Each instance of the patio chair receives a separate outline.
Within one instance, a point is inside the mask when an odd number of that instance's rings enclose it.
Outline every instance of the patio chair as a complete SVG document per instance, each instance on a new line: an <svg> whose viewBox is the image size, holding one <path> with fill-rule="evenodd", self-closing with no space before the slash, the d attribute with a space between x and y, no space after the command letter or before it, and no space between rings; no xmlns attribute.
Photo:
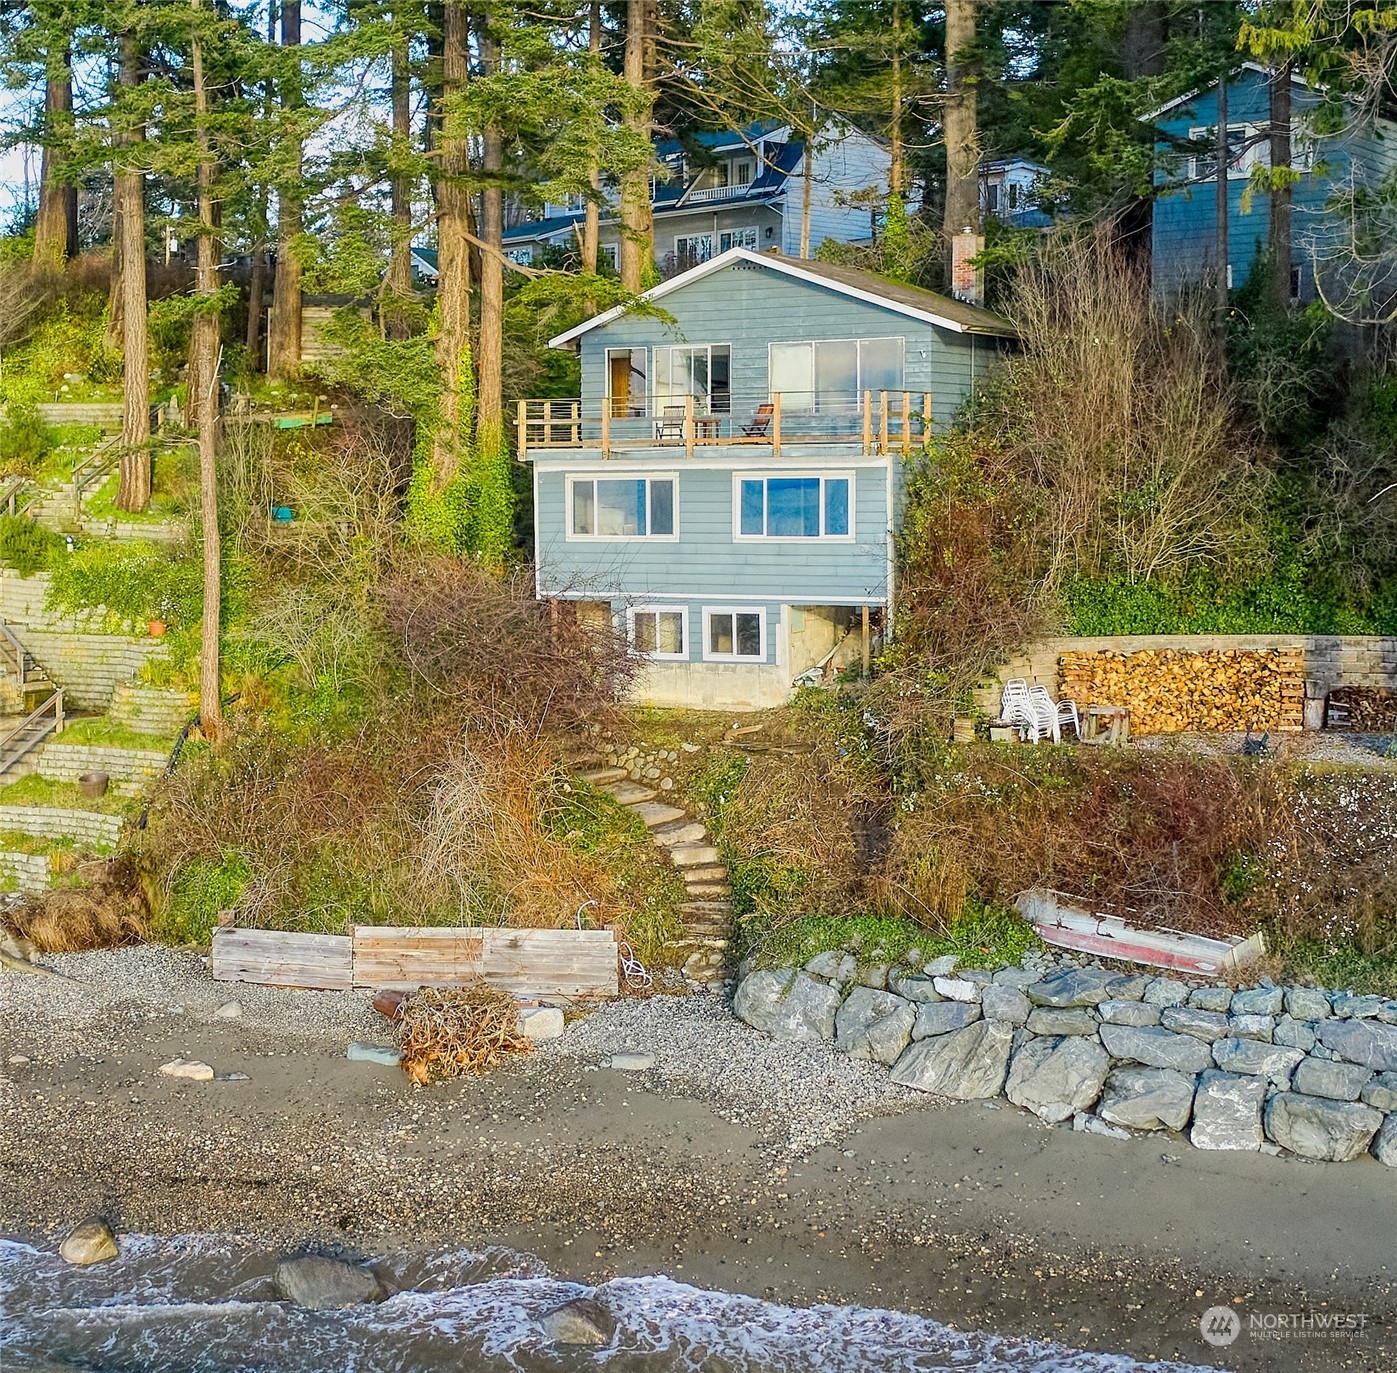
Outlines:
<svg viewBox="0 0 1397 1373"><path fill-rule="evenodd" d="M761 438L767 437L773 420L774 412L773 404L768 402L759 405L751 421L743 426L742 432L744 437Z"/></svg>
<svg viewBox="0 0 1397 1373"><path fill-rule="evenodd" d="M658 443L672 439L682 441L685 436L685 424L686 408L682 405L677 406L667 405L663 408L662 417L655 422L655 438Z"/></svg>
<svg viewBox="0 0 1397 1373"><path fill-rule="evenodd" d="M1081 740L1081 723L1076 703L1070 700L1062 700L1057 703L1057 721L1059 729L1059 738L1064 725L1071 725L1074 739Z"/></svg>

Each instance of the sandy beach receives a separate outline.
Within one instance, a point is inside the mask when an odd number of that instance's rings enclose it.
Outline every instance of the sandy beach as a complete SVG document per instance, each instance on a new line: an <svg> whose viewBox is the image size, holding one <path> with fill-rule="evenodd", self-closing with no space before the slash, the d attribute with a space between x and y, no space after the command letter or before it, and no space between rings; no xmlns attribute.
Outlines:
<svg viewBox="0 0 1397 1373"><path fill-rule="evenodd" d="M8 972L0 981L0 1234L51 1244L76 1219L101 1211L121 1230L160 1234L234 1231L283 1250L322 1244L369 1256L411 1245L500 1243L537 1254L555 1274L589 1282L648 1272L794 1304L829 1301L912 1311L968 1329L1051 1338L1073 1346L1250 1370L1397 1369L1397 1189L1375 1160L1329 1167L1258 1155L1204 1155L1168 1135L1116 1141L1049 1127L1003 1103L954 1105L892 1087L883 1071L815 1046L776 1045L734 1021L715 997L620 1002L571 1023L563 1039L487 1078L414 1089L399 1070L344 1059L349 1040L388 1042L388 1026L362 995L280 991L212 983L197 957L149 948L49 959L79 984ZM1223 1352L1202 1341L1198 1318L1207 1307L1232 1304L1241 1313L1365 1312L1361 1335L1274 1341L1247 1334ZM248 1080L199 1083L162 1078L158 1065L183 1054ZM655 1053L655 1068L632 1074L599 1066L623 1049ZM232 999L242 1007L236 1019L214 1015Z"/></svg>

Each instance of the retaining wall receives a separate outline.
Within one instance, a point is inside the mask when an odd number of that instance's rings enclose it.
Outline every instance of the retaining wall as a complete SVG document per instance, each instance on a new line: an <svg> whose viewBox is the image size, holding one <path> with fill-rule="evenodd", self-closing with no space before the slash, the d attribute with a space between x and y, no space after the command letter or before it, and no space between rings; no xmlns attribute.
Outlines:
<svg viewBox="0 0 1397 1373"><path fill-rule="evenodd" d="M142 791L147 783L162 773L168 761L168 754L159 750L137 750L95 745L64 744L60 741L47 743L39 752L36 770L40 776L60 782L77 782L85 773L106 772L115 790L122 794L133 795Z"/></svg>
<svg viewBox="0 0 1397 1373"><path fill-rule="evenodd" d="M123 817L98 812L39 806L0 806L0 831L16 832L49 839L71 838L80 843L100 849L113 849L119 840L123 824Z"/></svg>
<svg viewBox="0 0 1397 1373"><path fill-rule="evenodd" d="M118 685L112 695L109 712L110 718L128 728L143 733L164 736L175 736L197 711L197 695L191 692L131 682Z"/></svg>
<svg viewBox="0 0 1397 1373"><path fill-rule="evenodd" d="M0 876L12 879L18 891L28 893L38 893L46 890L50 880L50 860L48 855L8 851L0 851Z"/></svg>

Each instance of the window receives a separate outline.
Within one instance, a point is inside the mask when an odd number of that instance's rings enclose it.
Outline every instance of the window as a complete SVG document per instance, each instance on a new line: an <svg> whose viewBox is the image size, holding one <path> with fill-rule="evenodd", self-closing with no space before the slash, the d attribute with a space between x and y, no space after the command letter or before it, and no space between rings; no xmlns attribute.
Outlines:
<svg viewBox="0 0 1397 1373"><path fill-rule="evenodd" d="M569 537L574 539L675 538L675 478L573 478L569 484Z"/></svg>
<svg viewBox="0 0 1397 1373"><path fill-rule="evenodd" d="M521 265L529 265L533 259L533 247L521 247L506 250L505 256L511 261Z"/></svg>
<svg viewBox="0 0 1397 1373"><path fill-rule="evenodd" d="M611 417L642 416L647 413L647 349L609 348L606 352L607 386Z"/></svg>
<svg viewBox="0 0 1397 1373"><path fill-rule="evenodd" d="M667 606L644 606L627 610L628 640L633 653L655 659L688 660L687 610L683 607Z"/></svg>
<svg viewBox="0 0 1397 1373"><path fill-rule="evenodd" d="M732 248L746 248L755 250L758 245L758 231L756 227L744 227L720 233L720 251L727 251Z"/></svg>
<svg viewBox="0 0 1397 1373"><path fill-rule="evenodd" d="M993 214L997 212L999 207L999 194L1000 188L997 183L987 183L985 192L987 213Z"/></svg>
<svg viewBox="0 0 1397 1373"><path fill-rule="evenodd" d="M781 393L786 410L849 411L857 408L863 391L902 390L904 371L904 339L891 338L771 344L769 356L770 391Z"/></svg>
<svg viewBox="0 0 1397 1373"><path fill-rule="evenodd" d="M728 184L739 187L749 186L755 178L755 159L747 158L735 160L732 164L732 168Z"/></svg>
<svg viewBox="0 0 1397 1373"><path fill-rule="evenodd" d="M687 396L694 396L696 410L701 414L727 414L731 407L731 351L728 345L679 345L655 348L655 414L662 414L667 407L683 407Z"/></svg>
<svg viewBox="0 0 1397 1373"><path fill-rule="evenodd" d="M1254 124L1228 124L1229 165L1228 180L1249 178L1255 166L1268 167L1270 162L1269 143L1262 128ZM1216 179L1216 126L1190 128L1189 141L1206 143L1210 151L1190 157L1189 170L1190 179L1197 181Z"/></svg>
<svg viewBox="0 0 1397 1373"><path fill-rule="evenodd" d="M731 660L764 661L766 656L764 610L756 609L721 607L704 607L704 659L709 660Z"/></svg>
<svg viewBox="0 0 1397 1373"><path fill-rule="evenodd" d="M710 232L705 234L681 235L675 238L675 254L682 266L694 265L710 260L713 255L713 236Z"/></svg>
<svg viewBox="0 0 1397 1373"><path fill-rule="evenodd" d="M848 539L852 538L851 507L852 477L848 475L830 476L784 476L778 477L737 477L737 515L735 537L739 539Z"/></svg>
<svg viewBox="0 0 1397 1373"><path fill-rule="evenodd" d="M612 271L619 271L619 244L600 244L599 249L599 262L609 262Z"/></svg>

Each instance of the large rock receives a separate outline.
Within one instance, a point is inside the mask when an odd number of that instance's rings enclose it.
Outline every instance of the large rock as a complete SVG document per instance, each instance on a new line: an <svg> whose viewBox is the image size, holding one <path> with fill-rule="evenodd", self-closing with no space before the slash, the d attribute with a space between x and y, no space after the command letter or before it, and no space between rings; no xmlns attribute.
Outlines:
<svg viewBox="0 0 1397 1373"><path fill-rule="evenodd" d="M1213 1064L1208 1044L1188 1036L1175 1034L1162 1028L1115 1025L1102 1025L1100 1031L1101 1040L1108 1052L1115 1058L1152 1067L1171 1068L1187 1075L1196 1074Z"/></svg>
<svg viewBox="0 0 1397 1373"><path fill-rule="evenodd" d="M916 1011L910 1003L892 993L860 986L854 989L836 1014L836 1046L855 1058L869 1059L890 1065L898 1058L909 1042Z"/></svg>
<svg viewBox="0 0 1397 1373"><path fill-rule="evenodd" d="M1339 1101L1357 1101L1362 1089L1373 1076L1372 1070L1360 1065L1307 1058L1299 1063L1294 1072L1292 1086L1297 1093Z"/></svg>
<svg viewBox="0 0 1397 1373"><path fill-rule="evenodd" d="M1199 1149L1226 1151L1259 1151L1263 1138L1261 1115L1267 1091L1267 1082L1259 1076L1241 1076L1210 1070L1200 1075L1193 1100L1193 1123L1189 1133L1190 1142Z"/></svg>
<svg viewBox="0 0 1397 1373"><path fill-rule="evenodd" d="M1294 1019L1288 1015L1283 1015L1276 1023L1272 1038L1275 1043L1299 1049L1307 1053L1314 1047L1316 1040L1314 1029L1310 1024Z"/></svg>
<svg viewBox="0 0 1397 1373"><path fill-rule="evenodd" d="M119 1250L113 1231L105 1221L95 1216L81 1222L72 1229L60 1244L59 1255L67 1264L78 1266L87 1266L118 1258Z"/></svg>
<svg viewBox="0 0 1397 1373"><path fill-rule="evenodd" d="M839 950L829 950L816 955L804 966L807 972L842 989L855 979L858 969L858 963L854 956Z"/></svg>
<svg viewBox="0 0 1397 1373"><path fill-rule="evenodd" d="M1397 1072L1385 1072L1377 1075L1361 1090L1360 1098L1364 1103L1384 1112L1397 1112Z"/></svg>
<svg viewBox="0 0 1397 1373"><path fill-rule="evenodd" d="M1002 1022L981 1020L959 1031L915 1042L899 1058L891 1073L892 1081L921 1090L959 1099L989 1098L998 1095L1003 1085L1015 1028Z"/></svg>
<svg viewBox="0 0 1397 1373"><path fill-rule="evenodd" d="M1267 1104L1265 1114L1266 1135L1276 1143L1302 1157L1324 1161L1349 1161L1364 1154L1384 1120L1382 1114L1368 1106L1357 1103L1341 1102L1290 1092L1274 1094Z"/></svg>
<svg viewBox="0 0 1397 1373"><path fill-rule="evenodd" d="M1036 1006L1054 1008L1065 1008L1093 1006L1112 997L1112 984L1120 981L1119 976L1096 968L1065 969L1024 989L1030 1001Z"/></svg>
<svg viewBox="0 0 1397 1373"><path fill-rule="evenodd" d="M519 1009L520 1026L525 1037L534 1043L559 1038L564 1034L565 1020L562 1008L549 1006L533 1006Z"/></svg>
<svg viewBox="0 0 1397 1373"><path fill-rule="evenodd" d="M1159 1025L1161 1016L1159 1008L1145 1004L1141 1000L1113 999L1101 1003L1095 1008L1104 1022L1138 1027Z"/></svg>
<svg viewBox="0 0 1397 1373"><path fill-rule="evenodd" d="M964 1028L981 1019L982 1009L978 1004L944 1001L945 1002L922 1004L917 1009L911 1036L915 1041L947 1034Z"/></svg>
<svg viewBox="0 0 1397 1373"><path fill-rule="evenodd" d="M1381 1071L1397 1071L1397 1027L1369 1020L1321 1020L1316 1026L1316 1035L1319 1042L1346 1060Z"/></svg>
<svg viewBox="0 0 1397 1373"><path fill-rule="evenodd" d="M1228 1030L1232 1037L1250 1039L1268 1043L1272 1041L1276 1022L1274 1016L1258 1014L1235 1014L1229 1017Z"/></svg>
<svg viewBox="0 0 1397 1373"><path fill-rule="evenodd" d="M1070 1034L1060 1039L1032 1038L1014 1054L1009 1067L1004 1093L1011 1102L1027 1109L1050 1123L1061 1121L1089 1107L1098 1098L1109 1067L1109 1059L1104 1049L1092 1039Z"/></svg>
<svg viewBox="0 0 1397 1373"><path fill-rule="evenodd" d="M1334 995L1332 1000L1333 1012L1336 1017L1363 1019L1375 1017L1387 1006L1387 1000L1383 996L1372 994L1358 994L1351 992L1344 992Z"/></svg>
<svg viewBox="0 0 1397 1373"><path fill-rule="evenodd" d="M1303 1021L1317 1021L1330 1016L1332 1012L1331 1002L1327 994L1318 988L1289 987L1285 989L1284 1000L1285 1010L1293 1019Z"/></svg>
<svg viewBox="0 0 1397 1373"><path fill-rule="evenodd" d="M954 972L959 963L959 955L953 954L944 954L933 959L925 965L923 971L928 977L949 976Z"/></svg>
<svg viewBox="0 0 1397 1373"><path fill-rule="evenodd" d="M601 1347L610 1344L617 1328L617 1321L603 1305L592 1298L575 1298L548 1312L541 1319L540 1323L547 1339L553 1344L586 1347Z"/></svg>
<svg viewBox="0 0 1397 1373"><path fill-rule="evenodd" d="M994 983L982 989L982 1009L986 1019L998 1020L1018 1026L1024 1025L1028 1020L1032 1007L1028 999L1019 988L1010 984Z"/></svg>
<svg viewBox="0 0 1397 1373"><path fill-rule="evenodd" d="M943 997L949 1000L961 1002L980 1002L980 987L975 982L959 977L936 976L933 980L934 989Z"/></svg>
<svg viewBox="0 0 1397 1373"><path fill-rule="evenodd" d="M911 973L898 975L890 980L890 987L893 992L909 1001L920 1003L935 1003L943 999L936 990L932 979L920 974Z"/></svg>
<svg viewBox="0 0 1397 1373"><path fill-rule="evenodd" d="M1284 990L1279 987L1263 987L1253 989L1238 991L1231 998L1230 1010L1233 1015L1256 1014L1276 1016L1281 1013L1284 1001Z"/></svg>
<svg viewBox="0 0 1397 1373"><path fill-rule="evenodd" d="M1193 989L1189 994L1187 1004L1191 1007L1207 1011L1225 1013L1229 1011L1233 993L1231 988L1225 987L1202 987Z"/></svg>
<svg viewBox="0 0 1397 1373"><path fill-rule="evenodd" d="M1100 1023L1090 1010L1083 1007L1064 1008L1036 1007L1029 1016L1026 1025L1031 1034L1046 1036L1094 1036Z"/></svg>
<svg viewBox="0 0 1397 1373"><path fill-rule="evenodd" d="M1229 1021L1227 1015L1187 1006L1171 1006L1161 1010L1159 1014L1160 1024L1170 1031L1186 1034L1207 1042L1229 1034Z"/></svg>
<svg viewBox="0 0 1397 1373"><path fill-rule="evenodd" d="M1158 1008L1182 1004L1187 1000L1189 993L1188 987L1178 980L1159 977L1150 980L1143 994L1143 1001Z"/></svg>
<svg viewBox="0 0 1397 1373"><path fill-rule="evenodd" d="M741 982L734 997L733 1011L747 1023L779 1040L798 1041L832 1040L835 1029L835 1017L840 1001L839 990L801 971L779 970L774 972L758 971Z"/></svg>
<svg viewBox="0 0 1397 1373"><path fill-rule="evenodd" d="M1039 975L1031 970L1015 966L1009 966L998 970L993 974L992 983L999 985L1007 985L1020 990L1029 985L1036 983L1039 979Z"/></svg>
<svg viewBox="0 0 1397 1373"><path fill-rule="evenodd" d="M1372 1153L1383 1165L1397 1167L1397 1113L1391 1113L1386 1116L1372 1144Z"/></svg>
<svg viewBox="0 0 1397 1373"><path fill-rule="evenodd" d="M1182 1131L1191 1114L1195 1085L1194 1078L1171 1069L1151 1068L1121 1068L1112 1071L1106 1079L1098 1113L1106 1121L1132 1129L1151 1130L1163 1128Z"/></svg>
<svg viewBox="0 0 1397 1373"><path fill-rule="evenodd" d="M1226 1072L1251 1075L1265 1078L1282 1088L1289 1087L1291 1074L1304 1055L1299 1050L1248 1039L1228 1038L1217 1041L1213 1046L1213 1055L1218 1067Z"/></svg>
<svg viewBox="0 0 1397 1373"><path fill-rule="evenodd" d="M279 1262L274 1275L274 1284L280 1298L311 1310L341 1309L382 1300L386 1293L378 1277L371 1271L361 1266L324 1256L307 1256Z"/></svg>

